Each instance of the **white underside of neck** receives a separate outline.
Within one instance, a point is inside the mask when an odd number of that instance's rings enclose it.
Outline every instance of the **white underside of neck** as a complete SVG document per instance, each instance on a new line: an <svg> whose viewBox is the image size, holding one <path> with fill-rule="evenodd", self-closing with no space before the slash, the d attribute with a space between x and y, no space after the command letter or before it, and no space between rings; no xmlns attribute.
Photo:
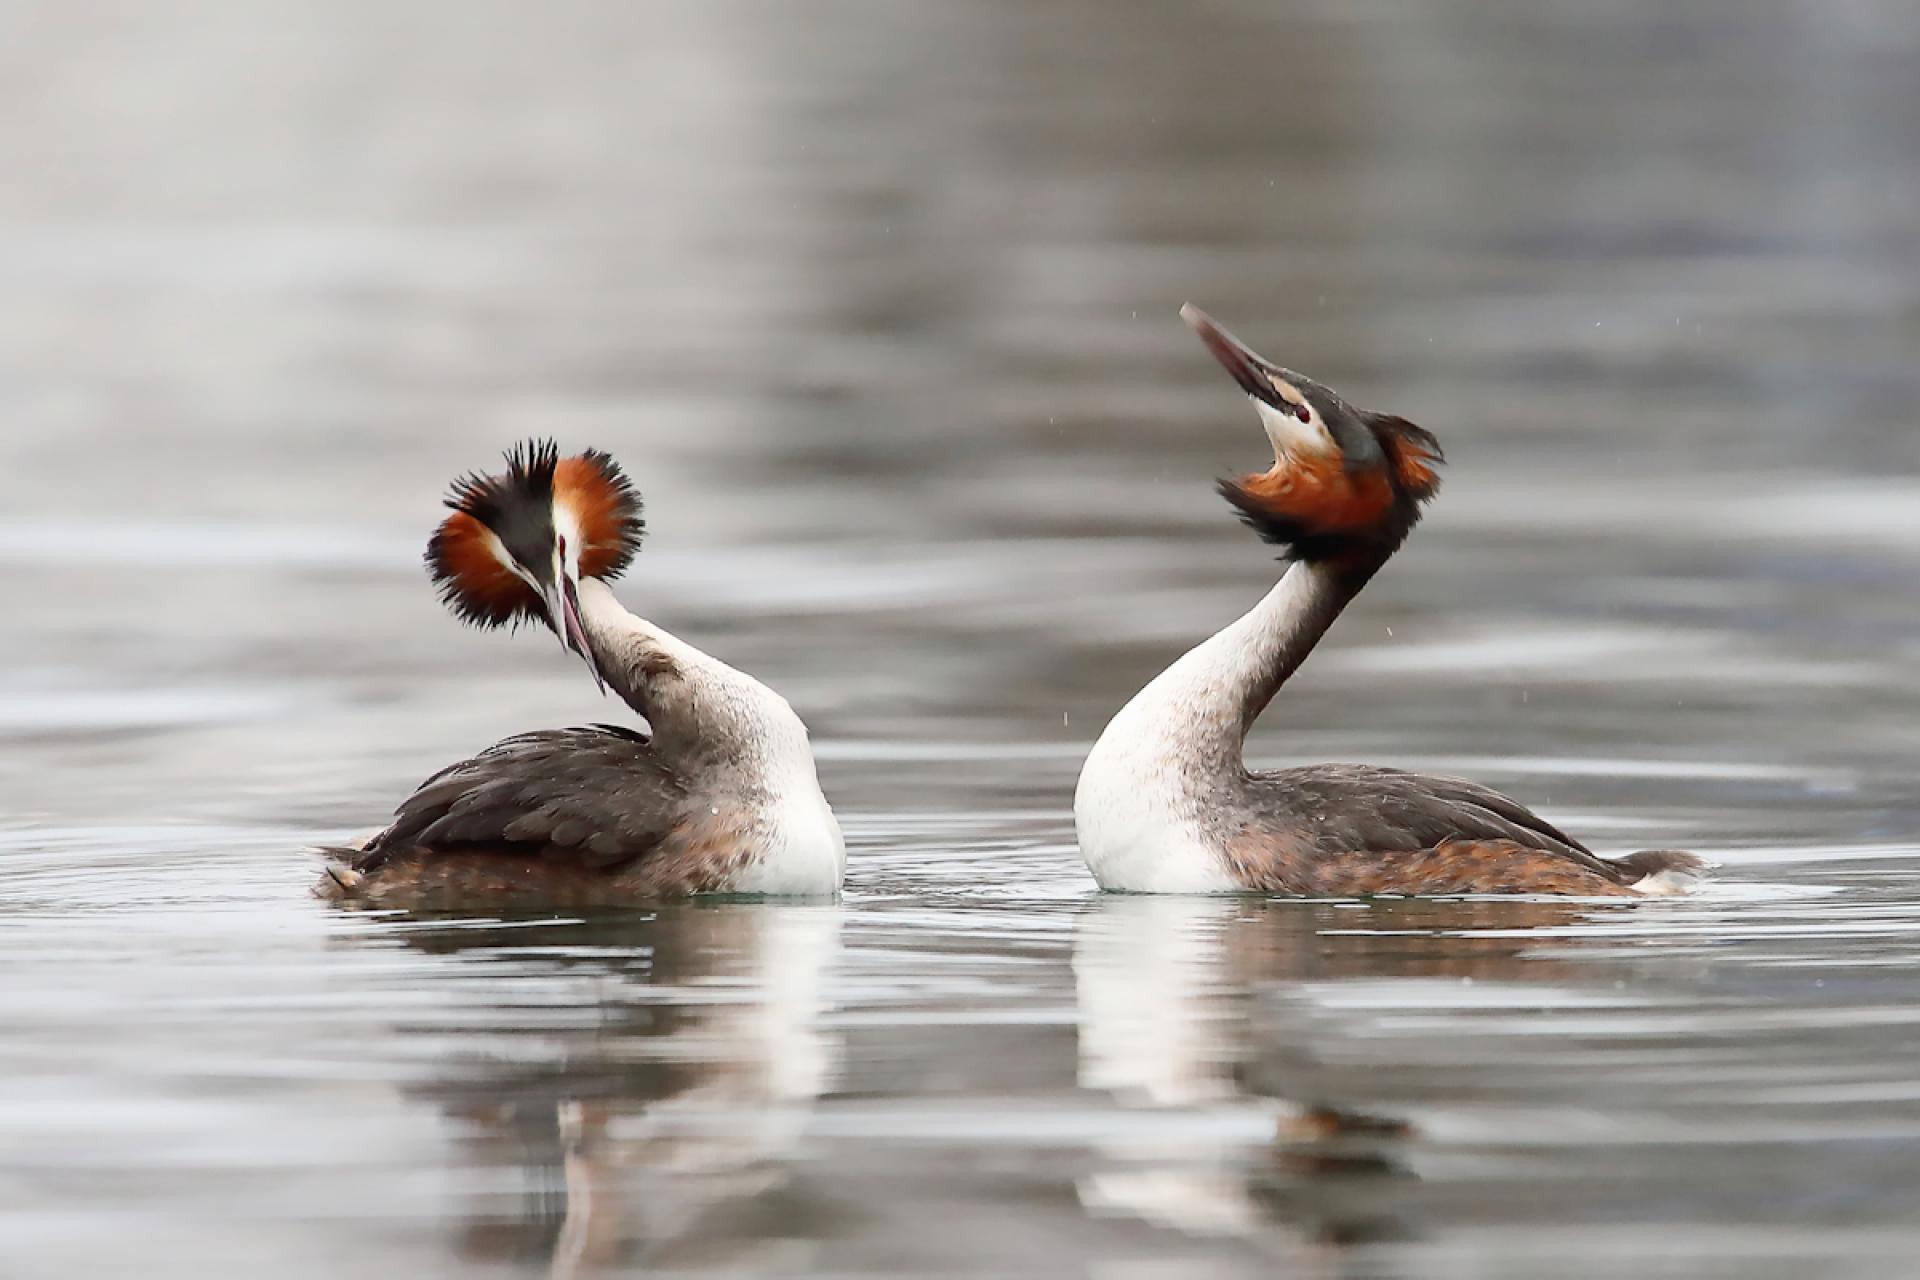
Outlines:
<svg viewBox="0 0 1920 1280"><path fill-rule="evenodd" d="M1267 676L1274 646L1285 643L1326 585L1311 566L1295 565L1254 609L1180 658L1125 705L1100 735L1084 764L1075 795L1076 831L1084 859L1103 890L1150 893L1221 893L1247 889L1230 872L1207 807L1218 803L1217 772L1242 768L1242 705L1248 686Z"/></svg>

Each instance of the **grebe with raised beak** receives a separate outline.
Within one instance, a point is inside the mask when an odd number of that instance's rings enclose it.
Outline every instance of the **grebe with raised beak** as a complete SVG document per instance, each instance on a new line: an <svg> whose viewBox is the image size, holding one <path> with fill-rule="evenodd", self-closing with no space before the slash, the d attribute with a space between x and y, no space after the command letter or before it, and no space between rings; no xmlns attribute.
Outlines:
<svg viewBox="0 0 1920 1280"><path fill-rule="evenodd" d="M335 851L319 888L328 896L380 905L456 906L521 901L538 905L593 906L703 893L821 896L837 893L846 864L842 833L819 785L806 729L784 697L621 606L608 585L633 561L644 530L640 496L610 456L594 450L562 459L553 442L530 442L509 452L505 474L461 478L446 501L453 510L431 538L425 561L446 605L462 620L484 628L531 620L552 628L564 647L583 658L603 691L609 688L645 719L650 730L597 726L520 733L433 775L399 806L394 822L357 849Z"/></svg>
<svg viewBox="0 0 1920 1280"><path fill-rule="evenodd" d="M1190 893L1254 891L1305 896L1532 894L1612 896L1685 892L1709 865L1696 855L1658 849L1607 860L1506 796L1471 782L1348 763L1252 773L1244 764L1244 742L1252 724L1345 608L1400 547L1437 489L1442 453L1433 435L1402 418L1355 408L1329 389L1256 354L1190 304L1180 314L1252 401L1275 453L1269 471L1219 483L1220 492L1262 539L1284 548L1288 566L1275 587L1250 612L1179 659L1117 712L1093 746L1078 781L1074 815L1082 853L1100 886L1114 891Z"/></svg>

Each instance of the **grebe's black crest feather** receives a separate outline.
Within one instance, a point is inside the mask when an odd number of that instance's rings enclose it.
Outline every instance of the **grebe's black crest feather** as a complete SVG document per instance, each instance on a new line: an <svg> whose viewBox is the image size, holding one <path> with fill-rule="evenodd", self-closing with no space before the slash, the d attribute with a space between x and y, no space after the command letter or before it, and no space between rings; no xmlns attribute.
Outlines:
<svg viewBox="0 0 1920 1280"><path fill-rule="evenodd" d="M505 474L488 476L473 471L455 481L443 503L449 508L473 516L499 535L502 527L518 509L531 506L550 508L559 456L557 442L551 439L525 441L510 448L505 455L507 466Z"/></svg>
<svg viewBox="0 0 1920 1280"><path fill-rule="evenodd" d="M1437 495L1440 481L1433 467L1446 463L1444 451L1433 433L1401 416L1362 410L1359 415L1385 447L1396 468L1396 479L1402 489L1422 503Z"/></svg>

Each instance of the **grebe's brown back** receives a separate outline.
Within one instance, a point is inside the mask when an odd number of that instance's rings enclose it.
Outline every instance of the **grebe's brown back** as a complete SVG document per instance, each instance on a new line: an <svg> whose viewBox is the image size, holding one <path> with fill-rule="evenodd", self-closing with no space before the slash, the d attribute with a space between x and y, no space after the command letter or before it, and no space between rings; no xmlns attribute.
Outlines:
<svg viewBox="0 0 1920 1280"><path fill-rule="evenodd" d="M1116 713L1089 754L1077 786L1074 817L1082 852L1101 887L1134 892L1269 892L1315 896L1499 893L1611 896L1683 892L1707 866L1697 855L1657 850L1606 860L1511 799L1471 782L1359 765L1330 765L1255 773L1244 767L1244 740L1255 719L1347 605L1402 544L1437 487L1441 451L1434 436L1404 419L1354 408L1326 387L1260 357L1190 305L1181 314L1252 401L1275 452L1269 471L1220 483L1221 494L1265 540L1285 548L1290 564L1273 590L1249 613L1182 657Z"/></svg>
<svg viewBox="0 0 1920 1280"><path fill-rule="evenodd" d="M530 619L549 626L601 682L648 720L649 732L606 725L518 734L432 776L401 804L393 823L356 850L336 850L320 888L328 896L375 904L448 907L506 904L585 906L709 892L821 896L838 892L846 857L840 830L819 786L805 727L784 699L763 684L623 609L607 584L629 565L643 536L640 497L610 456L593 450L563 459L550 441L513 449L504 474L458 480L425 558L444 601L461 619L485 628Z"/></svg>

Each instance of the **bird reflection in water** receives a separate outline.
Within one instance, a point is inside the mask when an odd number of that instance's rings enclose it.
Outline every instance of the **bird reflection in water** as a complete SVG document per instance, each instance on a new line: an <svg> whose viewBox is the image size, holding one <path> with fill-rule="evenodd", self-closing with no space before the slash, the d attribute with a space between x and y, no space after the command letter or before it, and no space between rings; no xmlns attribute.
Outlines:
<svg viewBox="0 0 1920 1280"><path fill-rule="evenodd" d="M839 949L839 913L831 906L695 901L586 922L490 927L401 916L390 934L425 952L458 956L462 971L440 982L470 982L452 1039L471 1040L410 1095L435 1103L456 1126L459 1160L453 1183L472 1194L460 1211L454 1248L467 1261L547 1261L554 1276L590 1275L628 1266L721 1267L790 1262L796 1210L789 1164L814 1102L831 1085L840 1061L840 1043L820 1026L828 1004L826 977Z"/></svg>
<svg viewBox="0 0 1920 1280"><path fill-rule="evenodd" d="M1200 1236L1241 1238L1303 1258L1324 1260L1325 1250L1418 1236L1418 1112L1447 1103L1448 1079L1425 1091L1400 1087L1404 1068L1374 1036L1368 1018L1328 994L1393 989L1406 999L1409 982L1437 993L1471 984L1537 983L1568 979L1573 962L1534 954L1546 944L1572 945L1557 932L1608 908L1592 903L1528 900L1378 900L1365 904L1228 898L1104 895L1079 918L1074 947L1081 1087L1111 1094L1127 1109L1186 1116L1177 1130L1151 1125L1104 1145L1105 1167L1081 1182L1081 1201L1092 1211ZM1593 966L1581 964L1579 981L1593 980Z"/></svg>

